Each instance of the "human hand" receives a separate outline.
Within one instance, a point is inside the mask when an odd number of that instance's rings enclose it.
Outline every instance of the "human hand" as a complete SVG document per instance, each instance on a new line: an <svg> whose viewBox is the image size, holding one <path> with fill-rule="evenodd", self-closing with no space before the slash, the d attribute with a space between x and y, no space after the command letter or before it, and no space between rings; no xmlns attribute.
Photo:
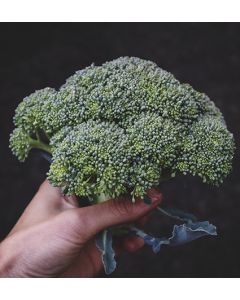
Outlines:
<svg viewBox="0 0 240 300"><path fill-rule="evenodd" d="M152 201L152 205L146 205L141 199L133 203L127 199L122 199L112 200L99 204L81 208L79 206L76 197L72 196L68 197L62 195L60 189L52 186L45 180L32 200L12 230L7 237L0 245L0 277L93 277L102 269L101 254L95 245L95 235L102 230L112 226L140 221L161 202L161 195L157 190L153 189L149 190L148 195ZM144 243L139 237L126 237L114 248L118 256L123 249L133 252L142 247Z"/></svg>

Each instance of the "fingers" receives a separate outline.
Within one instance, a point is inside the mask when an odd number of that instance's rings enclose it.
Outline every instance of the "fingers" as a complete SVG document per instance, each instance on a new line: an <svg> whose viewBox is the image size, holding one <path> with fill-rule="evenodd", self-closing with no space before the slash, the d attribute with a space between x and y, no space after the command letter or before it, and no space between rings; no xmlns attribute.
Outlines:
<svg viewBox="0 0 240 300"><path fill-rule="evenodd" d="M88 277L88 278L96 276L102 269L103 267L101 256L101 253L96 246L95 241L94 239L93 239L86 243L84 248L80 251L78 256L74 261L64 273L62 273L60 277L71 278Z"/></svg>
<svg viewBox="0 0 240 300"><path fill-rule="evenodd" d="M126 237L124 241L124 248L129 252L135 252L142 248L145 244L144 240L141 238L134 236L128 236L130 237Z"/></svg>
<svg viewBox="0 0 240 300"><path fill-rule="evenodd" d="M141 217L147 214L157 207L161 202L162 196L158 193L154 193L154 195L151 195L152 199L152 203L149 205L145 204L142 200L137 200L134 204L128 199L120 199L110 200L103 203L82 208L78 208L71 212L72 224L76 223L75 224L75 229L79 232L79 236L84 237L86 240L89 239L102 230L109 227L126 223L134 222Z"/></svg>
<svg viewBox="0 0 240 300"><path fill-rule="evenodd" d="M51 208L51 206L60 210L64 210L70 208L78 207L78 204L76 196L72 195L73 196L64 196L60 188L52 186L48 180L46 179L41 185L35 197L33 198L41 199L41 201L45 203L48 207L49 208Z"/></svg>
<svg viewBox="0 0 240 300"><path fill-rule="evenodd" d="M151 200L157 199L161 201L160 202L162 201L162 195L158 189L156 188L152 188L147 191L147 195L149 196Z"/></svg>
<svg viewBox="0 0 240 300"><path fill-rule="evenodd" d="M101 253L97 247L94 239L87 243L82 251L80 251L79 255L74 262L65 272L61 274L61 277L93 277L97 275L103 268ZM129 236L123 239L119 238L114 239L113 244L114 251L116 256L116 259L121 255L123 251L134 252L140 249L144 246L144 241L140 238L133 236Z"/></svg>
<svg viewBox="0 0 240 300"><path fill-rule="evenodd" d="M147 224L151 217L151 212L148 214L147 214L136 221L136 224L137 226L142 228L143 227Z"/></svg>
<svg viewBox="0 0 240 300"><path fill-rule="evenodd" d="M53 187L46 179L41 185L32 200L24 211L17 223L14 227L9 234L10 235L19 230L28 228L39 223L47 220L57 215L65 210L78 207L76 197L72 196L68 197L62 195L60 188Z"/></svg>
<svg viewBox="0 0 240 300"><path fill-rule="evenodd" d="M58 200L61 196L61 189L58 187L53 187L47 179L40 185L40 186L36 195L40 195L45 198L54 200Z"/></svg>
<svg viewBox="0 0 240 300"><path fill-rule="evenodd" d="M74 232L73 236L76 244L83 245L87 240L91 239L86 243L87 247L83 247L74 263L67 271L62 274L62 277L91 277L97 274L102 268L101 253L97 248L95 244L95 238L91 240L96 233L104 228L123 223L136 221L144 225L150 217L150 213L156 206L160 204L162 200L162 195L157 191L155 190L148 193L152 200L152 205L149 206L138 200L134 205L129 199L123 199L111 200L107 202L89 207L81 208L66 212L71 219L71 225L64 220L64 229L74 227ZM145 244L143 239L135 236L113 238L113 247L117 258L123 251L135 252L142 248ZM73 229L69 231L68 240L70 236L70 232L73 233Z"/></svg>

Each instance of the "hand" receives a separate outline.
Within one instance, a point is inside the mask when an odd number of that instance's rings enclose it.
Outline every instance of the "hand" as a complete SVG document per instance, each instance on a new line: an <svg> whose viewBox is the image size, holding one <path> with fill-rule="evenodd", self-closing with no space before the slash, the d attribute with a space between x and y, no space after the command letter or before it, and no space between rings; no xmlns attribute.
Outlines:
<svg viewBox="0 0 240 300"><path fill-rule="evenodd" d="M161 194L156 190L152 189L147 193L152 200L152 205L147 205L140 199L135 204L127 199L110 200L100 204L79 208L76 197L72 196L68 197L62 195L60 189L51 186L47 180L45 180L15 226L4 241L0 245L0 277L94 277L102 268L101 255L99 250L95 247L95 235L102 230L111 226L122 224L135 222L140 220L156 207L161 201ZM143 241L137 237L126 237L115 249L118 255L123 249L131 251L135 251L143 246Z"/></svg>

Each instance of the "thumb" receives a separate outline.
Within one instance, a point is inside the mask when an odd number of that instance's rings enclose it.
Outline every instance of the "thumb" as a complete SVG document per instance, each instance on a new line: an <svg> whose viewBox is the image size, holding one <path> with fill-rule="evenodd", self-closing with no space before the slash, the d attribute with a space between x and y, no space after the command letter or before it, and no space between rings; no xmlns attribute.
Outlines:
<svg viewBox="0 0 240 300"><path fill-rule="evenodd" d="M91 238L96 234L102 230L109 227L126 223L134 222L139 218L147 214L154 209L160 204L162 197L161 193L155 194L157 193L149 194L152 201L151 205L145 204L143 200L138 200L134 203L131 202L130 199L123 198L119 199L110 200L103 203L94 205L87 207L74 209L74 213L77 218L77 228L79 235L83 238L87 240Z"/></svg>

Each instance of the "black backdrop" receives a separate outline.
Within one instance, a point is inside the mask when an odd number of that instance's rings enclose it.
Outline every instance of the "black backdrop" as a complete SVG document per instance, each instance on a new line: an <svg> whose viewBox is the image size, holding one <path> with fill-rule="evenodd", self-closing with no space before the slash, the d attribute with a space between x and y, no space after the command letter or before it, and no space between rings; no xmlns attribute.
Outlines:
<svg viewBox="0 0 240 300"><path fill-rule="evenodd" d="M35 90L50 86L56 88L63 84L65 79L75 71L93 63L100 64L105 61L122 56L136 56L154 61L163 68L171 72L181 81L189 83L198 90L206 92L223 112L229 128L234 134L239 148L240 110L240 86L239 82L240 62L240 24L195 23L78 23L6 24L2 23L0 27L0 133L1 137L0 152L1 167L0 172L0 237L3 238L14 224L31 199L40 183L44 180L48 164L32 152L26 163L20 164L12 155L8 147L9 134L13 128L12 119L15 107L26 96ZM236 153L233 172L219 189L202 184L197 178L182 177L163 184L162 189L166 202L196 214L201 219L206 219L217 225L219 236L212 238L205 238L186 245L174 248L164 247L158 255L153 254L150 249L144 249L136 254L124 254L119 261L118 270L111 277L240 277L240 206L239 157ZM166 221L155 217L150 227L162 235L168 227Z"/></svg>

